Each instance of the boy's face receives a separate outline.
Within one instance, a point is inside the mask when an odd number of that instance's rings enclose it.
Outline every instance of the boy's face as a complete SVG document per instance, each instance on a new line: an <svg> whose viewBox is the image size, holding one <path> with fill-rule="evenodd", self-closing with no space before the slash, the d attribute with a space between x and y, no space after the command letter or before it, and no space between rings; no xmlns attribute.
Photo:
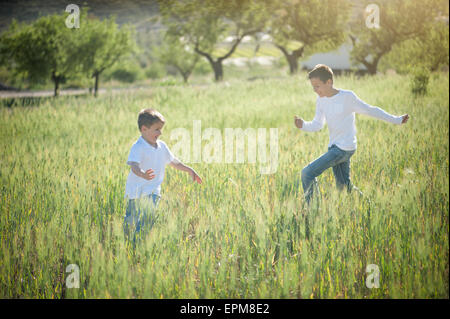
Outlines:
<svg viewBox="0 0 450 319"><path fill-rule="evenodd" d="M162 133L162 128L163 130L164 123L158 121L158 122L153 123L150 127L148 127L144 125L141 127L141 133L144 139L148 142L153 145L156 145L156 142L159 137Z"/></svg>
<svg viewBox="0 0 450 319"><path fill-rule="evenodd" d="M325 83L321 80L318 78L312 78L310 79L311 85L312 85L314 90L319 96L320 97L328 96L332 91L333 87L333 83L331 79L328 79Z"/></svg>

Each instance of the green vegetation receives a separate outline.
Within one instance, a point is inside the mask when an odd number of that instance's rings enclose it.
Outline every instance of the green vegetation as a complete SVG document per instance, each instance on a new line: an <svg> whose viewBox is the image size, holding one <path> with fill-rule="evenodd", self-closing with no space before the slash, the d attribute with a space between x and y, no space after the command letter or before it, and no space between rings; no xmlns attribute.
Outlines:
<svg viewBox="0 0 450 319"><path fill-rule="evenodd" d="M258 32L263 31L266 18L265 3L252 0L232 0L228 1L218 0L205 1L201 0L194 0L185 2L181 1L166 1L158 0L163 23L167 26L167 33L172 37L182 38L194 49L195 53L206 59L214 72L215 81L219 81L223 80L223 61L229 58L240 44L244 37L254 35ZM228 36L232 37L231 44L223 54L217 57L213 55L216 45L224 40Z"/></svg>
<svg viewBox="0 0 450 319"><path fill-rule="evenodd" d="M136 51L135 38L129 25L119 29L114 17L101 21L94 18L88 18L87 10L83 10L79 18L83 20L83 26L78 28L70 28L66 26L68 14L56 14L44 16L29 24L13 22L8 30L0 35L0 65L6 65L8 71L22 77L33 84L44 82L50 78L54 85L54 96L58 96L60 92L60 85L64 83L71 78L79 79L84 76L95 79L94 92L97 96L100 75L107 69L111 67L125 56Z"/></svg>
<svg viewBox="0 0 450 319"><path fill-rule="evenodd" d="M411 76L337 77L336 87L354 90L362 99L393 114L409 113L412 119L404 126L396 126L359 115L357 120L359 148L352 160L352 181L363 191L370 202L355 195L336 192L332 172L328 171L319 178L322 195L319 205L307 210L303 207L302 191L295 188L301 169L325 150L328 142L327 129L314 133L299 132L293 125L293 115L298 114L309 120L314 116L315 96L305 76L251 81L233 79L228 82L199 86L173 85L113 95L104 93L98 97L62 97L43 101L39 107L0 107L1 186L0 199L0 297L5 298L322 298L448 298L449 222L449 111L448 74L433 73L430 77L428 94L416 97L410 93ZM163 113L167 122L162 138L171 147L176 141L169 138L171 130L182 127L191 130L194 120L202 120L202 128L214 127L223 130L228 127L279 128L279 160L277 173L260 176L258 164L191 164L204 178L202 186L191 184L187 175L167 167L157 223L133 253L125 243L121 226L126 204L123 197L128 168L125 163L131 145L138 136L136 117L142 107L155 107ZM80 267L80 289L67 289L65 269L71 263ZM367 289L365 267L374 263L380 268L380 288Z"/></svg>
<svg viewBox="0 0 450 319"><path fill-rule="evenodd" d="M168 75L180 74L186 83L192 74L213 72L215 81L224 80L224 61L238 57L284 57L283 62L291 74L297 74L299 61L316 53L329 52L340 47L344 43L352 41L351 62L354 68L363 65L369 74L376 74L379 67L393 69L400 73L411 72L418 64L432 72L448 66L448 2L443 0L380 0L374 7L372 1L338 0L220 0L156 0L145 3L138 0L130 2L128 10L116 1L108 2L108 8L94 5L93 15L85 4L81 6L81 28L71 29L65 27L66 18L74 18L68 12L43 16L36 20L20 24L13 21L0 36L0 80L2 87L41 88L53 81L54 95L58 95L61 87L93 87L96 96L101 76L102 82L114 79L124 83L135 83L142 80L161 79ZM126 12L117 16L121 21L120 29L115 19L118 8Z"/></svg>
<svg viewBox="0 0 450 319"><path fill-rule="evenodd" d="M281 2L277 1L268 1L269 12L274 12L270 20L270 33L274 39L274 43L281 51L285 57L289 65L290 73L295 74L298 70L298 58L310 55L314 53L331 51L337 48L346 41L346 26L348 22L351 8L350 2L346 0L289 0ZM289 50L289 46L293 41L297 41L298 45L293 49Z"/></svg>
<svg viewBox="0 0 450 319"><path fill-rule="evenodd" d="M401 55L399 68L419 60L424 56L428 57L433 56L430 61L422 62L429 67L434 67L436 62L440 63L445 62L445 54L448 66L448 54L440 52L448 48L448 25L438 19L448 15L449 6L448 1L441 0L410 1L406 0L380 0L376 5L377 9L366 11L367 16L363 17L363 11L359 12L360 18L356 19L350 23L350 31L349 35L352 40L353 47L351 54L353 62L363 64L371 75L376 74L381 58L390 53L393 48L397 47L396 55ZM374 21L369 14L379 13L379 19ZM363 0L364 6L373 5L372 1ZM404 59L407 55L415 57L412 59ZM447 32L447 39L445 42L445 28Z"/></svg>

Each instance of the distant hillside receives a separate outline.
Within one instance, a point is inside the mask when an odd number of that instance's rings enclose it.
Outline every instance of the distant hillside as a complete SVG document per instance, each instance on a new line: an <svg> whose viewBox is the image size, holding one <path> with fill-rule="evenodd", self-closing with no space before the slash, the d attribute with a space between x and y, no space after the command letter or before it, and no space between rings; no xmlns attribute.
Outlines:
<svg viewBox="0 0 450 319"><path fill-rule="evenodd" d="M85 0L81 1L73 0L49 0L45 1L21 0L12 1L4 0L0 0L0 32L7 29L13 18L19 21L30 22L41 16L56 13L63 13L68 4L76 4L81 8L86 6L90 8L88 12L100 18L105 18L111 15L116 15L116 20L118 24L128 23L132 23L139 28L158 28L158 26L147 22L149 18L158 14L158 5L156 0L128 0L124 1L114 0Z"/></svg>

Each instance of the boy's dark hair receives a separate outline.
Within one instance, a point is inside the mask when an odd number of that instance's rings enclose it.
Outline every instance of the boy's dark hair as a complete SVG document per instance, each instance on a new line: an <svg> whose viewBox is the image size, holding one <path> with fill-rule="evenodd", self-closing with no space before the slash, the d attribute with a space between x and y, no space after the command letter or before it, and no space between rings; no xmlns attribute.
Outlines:
<svg viewBox="0 0 450 319"><path fill-rule="evenodd" d="M150 126L157 122L165 123L165 120L161 113L151 108L146 108L148 109L144 109L139 112L138 121L138 125L140 131L143 125L149 128Z"/></svg>
<svg viewBox="0 0 450 319"><path fill-rule="evenodd" d="M333 72L331 68L326 65L322 64L317 64L308 74L308 78L310 79L315 78L319 78L322 82L326 83L329 78L333 81Z"/></svg>

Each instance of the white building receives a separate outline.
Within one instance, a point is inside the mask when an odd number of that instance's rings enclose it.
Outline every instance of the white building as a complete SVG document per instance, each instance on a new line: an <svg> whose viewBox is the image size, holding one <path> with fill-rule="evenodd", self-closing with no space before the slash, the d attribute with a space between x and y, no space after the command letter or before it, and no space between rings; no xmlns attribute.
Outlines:
<svg viewBox="0 0 450 319"><path fill-rule="evenodd" d="M365 66L361 64L357 65L352 64L350 58L350 53L352 49L352 43L345 43L337 49L333 51L322 53L317 53L312 55L304 60L300 62L300 68L311 69L318 64L326 64L334 70L359 70L363 71L367 70Z"/></svg>

